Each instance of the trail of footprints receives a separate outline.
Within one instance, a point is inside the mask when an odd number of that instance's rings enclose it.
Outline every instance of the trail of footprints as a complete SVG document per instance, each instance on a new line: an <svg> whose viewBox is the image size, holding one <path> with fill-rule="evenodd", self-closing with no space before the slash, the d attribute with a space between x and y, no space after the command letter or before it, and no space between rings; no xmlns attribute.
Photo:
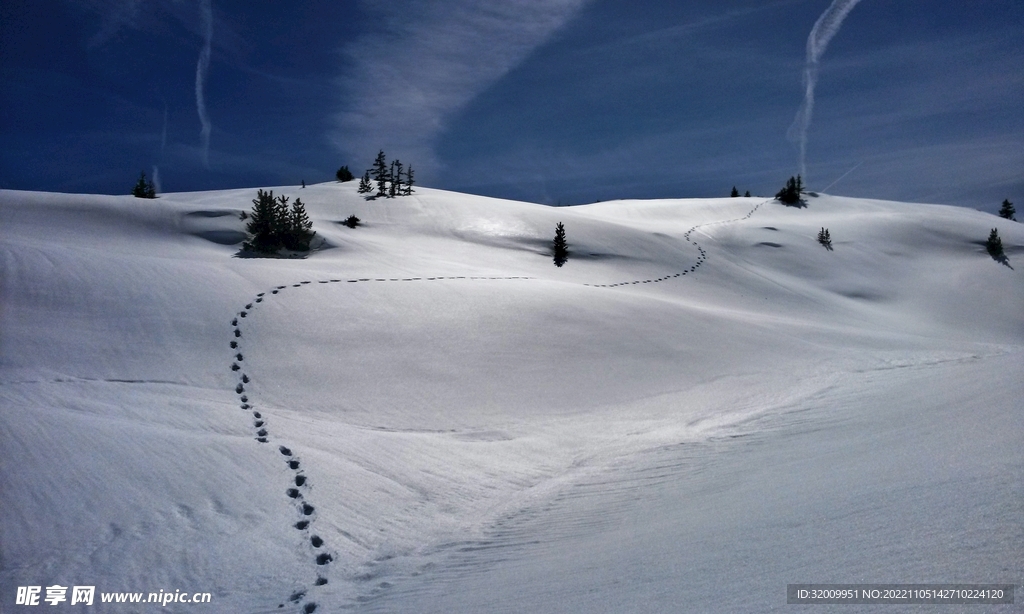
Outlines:
<svg viewBox="0 0 1024 614"><path fill-rule="evenodd" d="M294 528L302 533L304 540L310 544L314 561L318 570L313 586L327 585L326 568L334 560L324 540L312 530L316 519L315 508L305 497L310 488L310 483L302 468L300 459L287 446L279 445L277 449L292 474L291 484L284 493L294 504L297 517ZM268 296L262 291L230 322L234 332L229 346L235 354L230 369L239 376L235 391L239 398L241 410L251 415L255 440L262 444L270 443L268 420L254 405L246 393L246 386L251 380L242 366L244 358L240 345L242 337L240 322ZM708 257L704 248L690 238L691 234L702 226L739 221L750 218L760 206L770 201L766 200L756 206L743 217L695 225L682 236L698 250L699 255L694 265L682 271L656 278L628 281L610 284L582 284L586 286L604 288L647 283L657 283L695 272ZM536 278L521 276L437 276L433 277L332 279L316 281L319 284L375 282L401 282L451 280L528 280ZM318 603L308 599L309 589L294 591L287 600L297 604L305 600L300 609L303 614L310 614L318 610ZM269 294L276 295L289 288L298 288L315 283L312 280L293 284L277 286ZM285 604L281 603L278 607L283 609Z"/></svg>

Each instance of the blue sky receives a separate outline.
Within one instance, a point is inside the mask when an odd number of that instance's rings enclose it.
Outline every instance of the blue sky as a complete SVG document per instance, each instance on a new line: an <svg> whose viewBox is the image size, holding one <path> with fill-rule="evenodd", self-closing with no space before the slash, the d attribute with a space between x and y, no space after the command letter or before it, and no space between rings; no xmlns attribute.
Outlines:
<svg viewBox="0 0 1024 614"><path fill-rule="evenodd" d="M157 175L163 192L324 182L344 163L358 173L369 166L378 148L414 166L421 185L551 204L573 204L620 198L700 197L726 195L732 186L770 196L799 168L799 146L790 128L802 103L808 34L832 0L626 2L622 0L389 1L266 3L220 0L5 0L0 6L0 188L127 194L141 170ZM1019 0L951 1L863 0L854 6L820 58L806 152L807 184L821 190L853 169L827 191L835 194L963 205L994 212L1004 197L1024 206L1024 5Z"/></svg>

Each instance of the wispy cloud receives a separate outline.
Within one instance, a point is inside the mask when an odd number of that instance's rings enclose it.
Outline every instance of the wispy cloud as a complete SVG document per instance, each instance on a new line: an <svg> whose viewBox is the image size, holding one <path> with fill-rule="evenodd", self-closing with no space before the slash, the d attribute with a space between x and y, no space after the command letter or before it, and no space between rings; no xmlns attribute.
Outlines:
<svg viewBox="0 0 1024 614"><path fill-rule="evenodd" d="M197 110L201 124L201 141L204 165L209 169L209 150L212 125L208 115L205 100L205 85L211 57L213 29L213 16L211 0L200 0L200 20L202 28L203 42L196 69L195 91Z"/></svg>
<svg viewBox="0 0 1024 614"><path fill-rule="evenodd" d="M74 4L98 14L101 18L101 24L99 30L88 39L87 47L92 48L102 46L110 40L123 28L133 29L138 28L141 15L140 7L143 0L76 0Z"/></svg>
<svg viewBox="0 0 1024 614"><path fill-rule="evenodd" d="M806 62L804 74L805 98L789 131L791 137L799 142L799 172L806 178L806 162L807 132L810 125L814 103L814 94L818 76L819 61L832 38L836 35L849 12L858 4L861 0L834 0L831 4L815 23L808 38L806 48Z"/></svg>
<svg viewBox="0 0 1024 614"><path fill-rule="evenodd" d="M416 164L421 171L429 171L437 166L432 147L435 137L443 131L448 118L523 60L577 12L586 0L516 0L485 4L470 0L454 0L443 3L418 0L385 3L366 1L364 11L380 24L344 49L347 63L341 83L345 104L338 116L333 139L338 148L352 156L369 161L379 148Z"/></svg>

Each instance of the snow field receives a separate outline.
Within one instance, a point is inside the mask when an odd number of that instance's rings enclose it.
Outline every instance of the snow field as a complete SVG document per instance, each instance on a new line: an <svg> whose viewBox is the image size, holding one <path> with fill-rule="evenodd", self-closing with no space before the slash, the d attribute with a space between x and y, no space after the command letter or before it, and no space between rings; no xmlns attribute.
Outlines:
<svg viewBox="0 0 1024 614"><path fill-rule="evenodd" d="M1008 374L1020 370L1024 289L1017 271L992 262L980 242L998 225L1013 267L1024 237L1017 225L964 209L820 196L800 210L757 199L622 201L562 209L421 189L415 197L367 203L348 184L274 189L303 199L324 245L307 260L232 259L254 190L165 195L153 203L131 198L0 192L3 318L0 330L1 594L23 584L86 583L104 590L209 589L222 611L348 606L369 611L663 611L694 603L711 610L716 579L745 568L757 588L724 608L745 611L777 608L787 581L1021 581L1021 567L997 535L1021 535L1019 481L999 491L1000 479L1020 474L1018 386ZM552 267L547 251L556 221L564 221L573 256L563 269ZM820 547L847 524L864 545ZM836 251L827 252L813 240L820 226L830 227ZM959 524L968 528L953 551L943 536ZM337 224L351 213L366 223L355 231ZM890 543L911 529L915 539Z"/></svg>

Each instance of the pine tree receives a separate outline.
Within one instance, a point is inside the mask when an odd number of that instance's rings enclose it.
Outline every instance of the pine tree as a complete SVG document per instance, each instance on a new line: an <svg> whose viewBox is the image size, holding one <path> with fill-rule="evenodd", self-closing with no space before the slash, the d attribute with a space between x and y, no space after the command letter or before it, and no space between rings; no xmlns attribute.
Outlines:
<svg viewBox="0 0 1024 614"><path fill-rule="evenodd" d="M339 169L336 173L336 177L339 182L345 182L352 181L354 177L347 165L339 168Z"/></svg>
<svg viewBox="0 0 1024 614"><path fill-rule="evenodd" d="M140 172L140 177L132 191L132 195L138 198L148 198L152 199L156 197L155 186L151 183L147 181L144 172Z"/></svg>
<svg viewBox="0 0 1024 614"><path fill-rule="evenodd" d="M388 168L384 151L380 150L373 164L371 177L376 183L377 192L376 197L383 197L387 195Z"/></svg>
<svg viewBox="0 0 1024 614"><path fill-rule="evenodd" d="M388 194L388 198L394 198L396 194L396 173L395 175L396 161L391 161L390 168L388 177L389 181Z"/></svg>
<svg viewBox="0 0 1024 614"><path fill-rule="evenodd" d="M263 253L273 253L277 251L283 246L278 229L280 225L278 218L278 200L274 198L272 191L268 192L258 189L258 197L252 201L254 205L245 228L252 237L243 244L243 249Z"/></svg>
<svg viewBox="0 0 1024 614"><path fill-rule="evenodd" d="M553 258L554 264L558 267L562 267L568 259L569 252L565 237L565 232L563 223L559 222L556 226L556 231L553 243Z"/></svg>
<svg viewBox="0 0 1024 614"><path fill-rule="evenodd" d="M733 197L739 197L739 193L736 187L734 185L733 187L730 196Z"/></svg>
<svg viewBox="0 0 1024 614"><path fill-rule="evenodd" d="M372 191L370 180L369 171L367 170L364 175L360 180L358 189L358 193L363 194L368 193Z"/></svg>
<svg viewBox="0 0 1024 614"><path fill-rule="evenodd" d="M993 228L985 244L987 251L994 259L1001 260L1005 259L1001 238L998 236L998 232L996 228Z"/></svg>
<svg viewBox="0 0 1024 614"><path fill-rule="evenodd" d="M1012 203L1008 199L1004 199L1000 210L999 211L999 216L1005 219L1015 221L1015 209Z"/></svg>
<svg viewBox="0 0 1024 614"><path fill-rule="evenodd" d="M831 240L829 230L823 227L819 233L817 239L820 244L824 246L827 250L832 251Z"/></svg>
<svg viewBox="0 0 1024 614"><path fill-rule="evenodd" d="M297 198L293 204L287 218L288 222L288 228L287 232L283 237L283 242L286 248L296 251L308 251L310 243L315 233L311 231L312 224L307 215L301 200Z"/></svg>
<svg viewBox="0 0 1024 614"><path fill-rule="evenodd" d="M413 169L411 164L407 168L406 174L405 187L403 191L403 195L411 195L413 191L414 177Z"/></svg>
<svg viewBox="0 0 1024 614"><path fill-rule="evenodd" d="M289 198L284 195L280 195L275 201L274 206L274 232L281 244L285 244L286 240L290 233L291 229L288 202Z"/></svg>
<svg viewBox="0 0 1024 614"><path fill-rule="evenodd" d="M748 189L748 191L745 191L744 197L750 197L751 195L751 194Z"/></svg>
<svg viewBox="0 0 1024 614"><path fill-rule="evenodd" d="M392 182L392 188L395 196L400 196L404 194L403 189L403 166L400 160L396 159L393 164L395 170Z"/></svg>

